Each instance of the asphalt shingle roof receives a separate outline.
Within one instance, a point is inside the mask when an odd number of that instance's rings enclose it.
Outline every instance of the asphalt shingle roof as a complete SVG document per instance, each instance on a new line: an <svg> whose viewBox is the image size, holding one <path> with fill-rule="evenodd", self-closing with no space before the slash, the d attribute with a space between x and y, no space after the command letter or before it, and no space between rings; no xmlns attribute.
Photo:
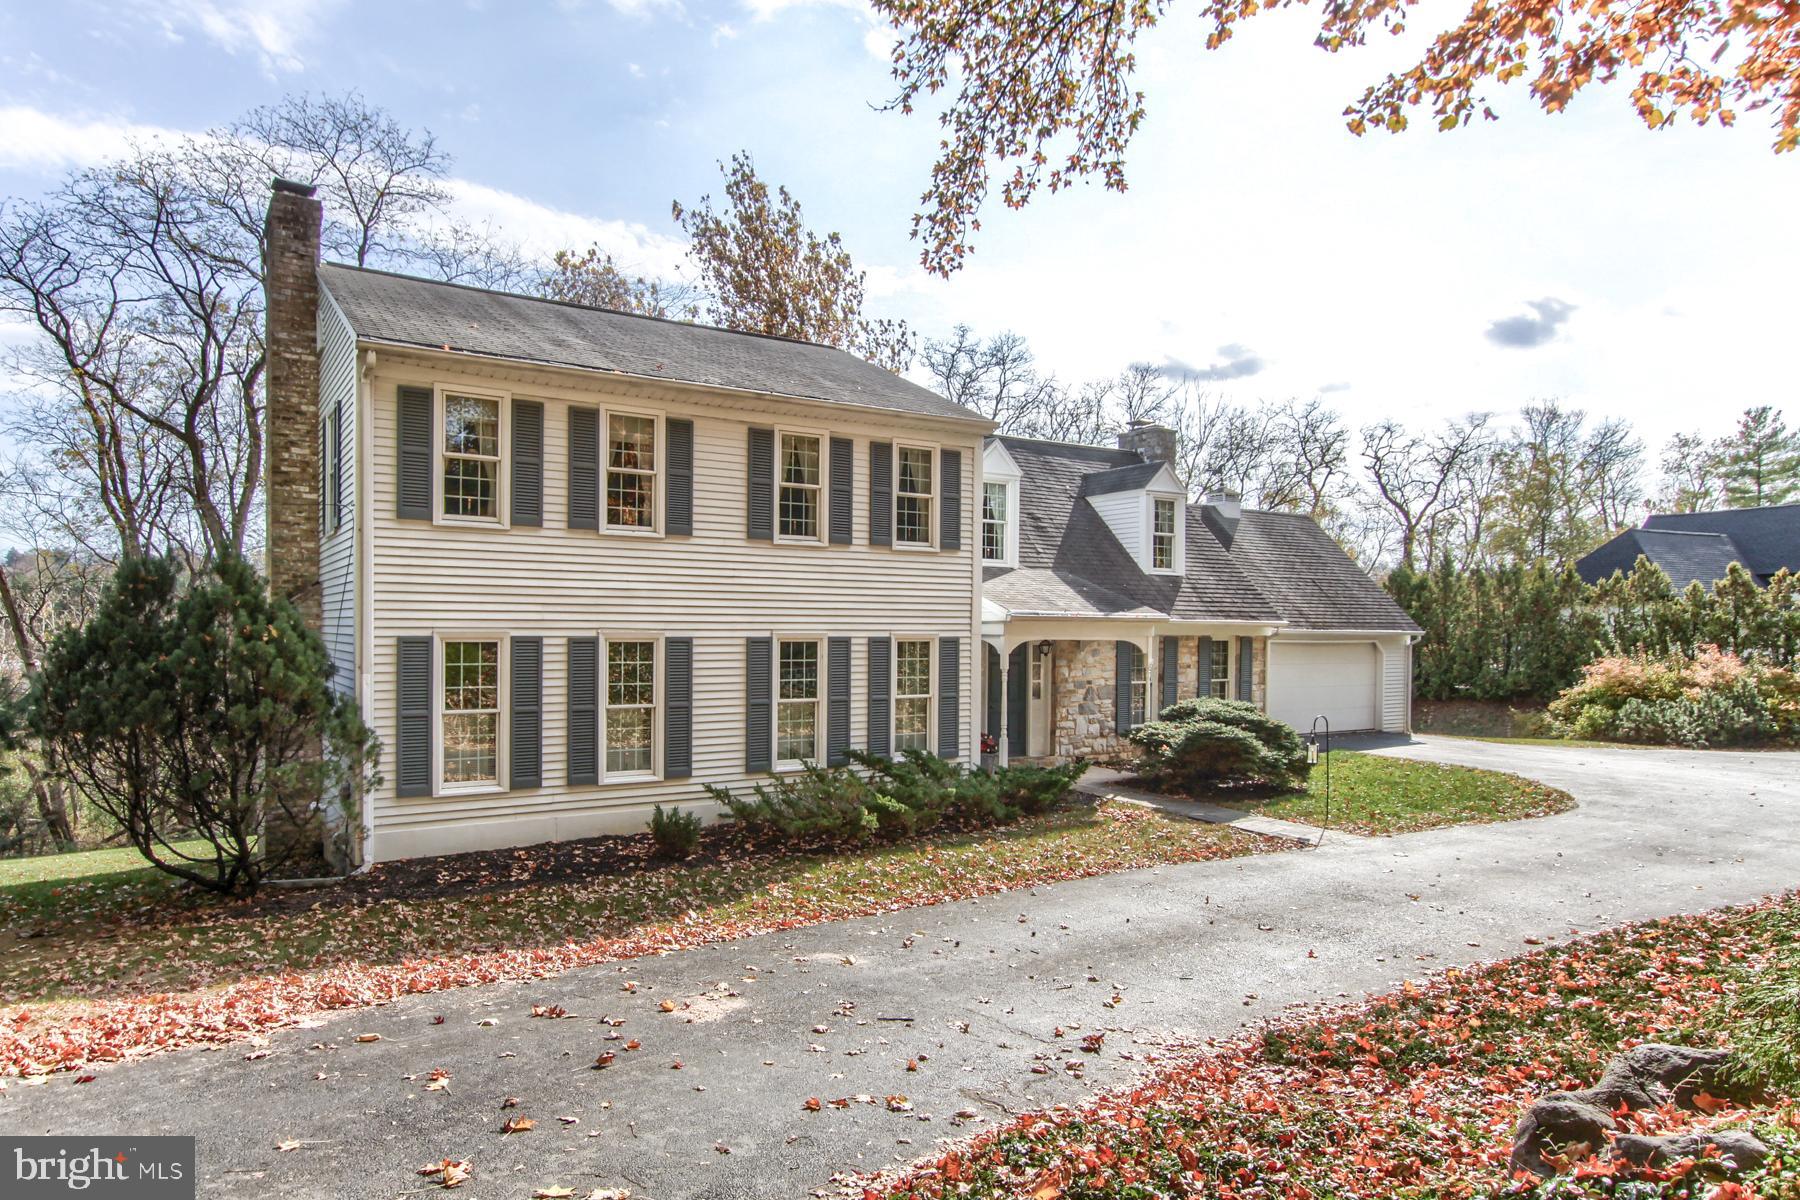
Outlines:
<svg viewBox="0 0 1800 1200"><path fill-rule="evenodd" d="M1641 555L1663 569L1675 587L1684 589L1695 580L1707 586L1724 577L1731 563L1744 561L1744 556L1732 538L1723 533L1644 528L1623 531L1608 542L1576 562L1577 573L1588 583L1597 583L1609 577L1616 571L1630 572Z"/></svg>
<svg viewBox="0 0 1800 1200"><path fill-rule="evenodd" d="M320 268L320 281L342 309L359 339L593 370L873 408L914 415L985 422L979 414L843 350L807 342L617 312L328 263Z"/></svg>
<svg viewBox="0 0 1800 1200"><path fill-rule="evenodd" d="M1094 472L1085 476L1082 482L1081 494L1085 496L1096 496L1145 488L1160 471L1162 463L1141 462L1135 464Z"/></svg>
<svg viewBox="0 0 1800 1200"><path fill-rule="evenodd" d="M1678 532L1719 534L1728 538L1736 549L1741 562L1754 574L1765 580L1784 567L1800 573L1800 504L1679 514L1658 514L1648 517L1641 532Z"/></svg>
<svg viewBox="0 0 1800 1200"><path fill-rule="evenodd" d="M1418 628L1311 520L1301 517L1246 510L1229 549L1207 526L1197 503L1186 506L1187 573L1181 577L1145 574L1085 498L1092 475L1138 479L1140 488L1161 468L1130 451L1003 436L1001 441L1021 470L1019 568L987 568L985 594L1011 611L1089 616L1152 612L1187 621L1287 622L1304 629L1346 629L1412 632Z"/></svg>

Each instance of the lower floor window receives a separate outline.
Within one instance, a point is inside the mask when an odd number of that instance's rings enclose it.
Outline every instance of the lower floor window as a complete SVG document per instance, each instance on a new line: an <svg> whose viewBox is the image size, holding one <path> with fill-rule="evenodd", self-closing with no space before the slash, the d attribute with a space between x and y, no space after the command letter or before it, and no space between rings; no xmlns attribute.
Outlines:
<svg viewBox="0 0 1800 1200"><path fill-rule="evenodd" d="M1143 648L1133 644L1131 648L1128 682L1129 718L1131 727L1136 728L1146 722L1148 683L1146 671L1146 657Z"/></svg>
<svg viewBox="0 0 1800 1200"><path fill-rule="evenodd" d="M654 771L655 696L656 686L656 642L652 640L607 641L607 692L604 719L607 773L646 773Z"/></svg>
<svg viewBox="0 0 1800 1200"><path fill-rule="evenodd" d="M776 721L776 759L785 762L816 760L819 699L819 644L815 641L783 641L779 643L778 698Z"/></svg>
<svg viewBox="0 0 1800 1200"><path fill-rule="evenodd" d="M444 641L443 646L443 687L441 729L443 783L450 785L498 782L499 742L499 643L495 641Z"/></svg>
<svg viewBox="0 0 1800 1200"><path fill-rule="evenodd" d="M931 691L931 654L932 642L928 639L898 641L896 648L896 674L893 746L896 751L915 750L927 753L930 749L929 722Z"/></svg>
<svg viewBox="0 0 1800 1200"><path fill-rule="evenodd" d="M1228 698L1230 694L1231 645L1227 640L1214 640L1211 644L1210 692L1213 697Z"/></svg>

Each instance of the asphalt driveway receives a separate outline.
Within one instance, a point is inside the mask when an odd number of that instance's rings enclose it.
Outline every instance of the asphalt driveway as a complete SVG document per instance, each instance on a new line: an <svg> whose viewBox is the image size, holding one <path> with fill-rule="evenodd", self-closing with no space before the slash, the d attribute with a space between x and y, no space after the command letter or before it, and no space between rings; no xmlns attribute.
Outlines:
<svg viewBox="0 0 1800 1200"><path fill-rule="evenodd" d="M1173 1044L1223 1036L1292 1004L1387 990L1405 978L1617 923L1744 901L1800 884L1800 755L1544 747L1429 739L1372 751L1519 772L1571 791L1581 807L1553 818L1374 839L1328 837L1321 849L1135 872L756 938L519 985L499 985L424 996L278 1033L264 1047L186 1051L96 1071L87 1085L66 1075L0 1092L0 1132L198 1134L202 1195L342 1198L417 1193L418 1165L451 1156L475 1165L462 1196L526 1197L539 1187L623 1187L648 1198L802 1196L829 1185L834 1174L891 1166L995 1119L1125 1081ZM1100 1054L1080 1053L1082 1035L1105 1031ZM503 1120L528 1116L536 1128L503 1136ZM532 1005L561 1005L568 1018L531 1018ZM450 1072L444 1088L426 1088L433 1068ZM590 1065L607 1049L617 1056L605 1070Z"/></svg>

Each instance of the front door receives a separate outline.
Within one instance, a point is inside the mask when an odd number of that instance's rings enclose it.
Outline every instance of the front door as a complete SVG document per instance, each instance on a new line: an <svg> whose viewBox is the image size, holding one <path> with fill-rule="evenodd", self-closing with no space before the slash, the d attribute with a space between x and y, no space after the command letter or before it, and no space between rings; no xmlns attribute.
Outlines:
<svg viewBox="0 0 1800 1200"><path fill-rule="evenodd" d="M1052 654L1034 645L1028 650L1028 691L1027 695L1028 727L1027 752L1030 757L1047 757L1053 753L1052 687Z"/></svg>

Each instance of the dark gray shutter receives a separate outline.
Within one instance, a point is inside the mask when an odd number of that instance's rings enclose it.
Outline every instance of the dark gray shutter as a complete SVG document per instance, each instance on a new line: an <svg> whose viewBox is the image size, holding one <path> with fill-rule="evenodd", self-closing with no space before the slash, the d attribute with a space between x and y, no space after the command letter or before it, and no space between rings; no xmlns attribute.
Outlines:
<svg viewBox="0 0 1800 1200"><path fill-rule="evenodd" d="M1174 637L1163 637L1161 641L1161 706L1166 707L1175 703L1177 698L1179 663L1179 639Z"/></svg>
<svg viewBox="0 0 1800 1200"><path fill-rule="evenodd" d="M772 540L774 533L774 444L773 429L752 427L748 432L747 469L747 537L757 540Z"/></svg>
<svg viewBox="0 0 1800 1200"><path fill-rule="evenodd" d="M1011 757L1023 758L1028 754L1029 712L1029 655L1034 652L1028 644L1014 648L1009 658L1007 694L1008 752Z"/></svg>
<svg viewBox="0 0 1800 1200"><path fill-rule="evenodd" d="M599 526L599 446L598 411L592 408L570 407L569 413L568 527L572 529L598 530Z"/></svg>
<svg viewBox="0 0 1800 1200"><path fill-rule="evenodd" d="M686 779L692 776L692 677L693 639L688 637L671 637L664 640L664 680L665 698L663 774L665 779Z"/></svg>
<svg viewBox="0 0 1800 1200"><path fill-rule="evenodd" d="M1239 655L1237 689L1238 700L1250 702L1253 696L1252 679L1254 662L1253 655L1253 639L1249 637L1239 637L1238 642Z"/></svg>
<svg viewBox="0 0 1800 1200"><path fill-rule="evenodd" d="M1213 639L1209 636L1203 636L1198 639L1199 662L1198 667L1198 695L1204 699L1212 696Z"/></svg>
<svg viewBox="0 0 1800 1200"><path fill-rule="evenodd" d="M827 639L827 678L826 683L827 705L826 756L827 765L836 766L849 762L847 751L850 745L851 663L851 640L845 636Z"/></svg>
<svg viewBox="0 0 1800 1200"><path fill-rule="evenodd" d="M573 786L597 784L599 779L598 758L598 708L599 682L597 637L568 638L567 765L568 783Z"/></svg>
<svg viewBox="0 0 1800 1200"><path fill-rule="evenodd" d="M870 442L870 545L891 546L893 542L893 507L892 484L893 456L892 444L887 442Z"/></svg>
<svg viewBox="0 0 1800 1200"><path fill-rule="evenodd" d="M432 434L433 392L430 388L400 387L398 394L397 518L408 520L432 520L433 439Z"/></svg>
<svg viewBox="0 0 1800 1200"><path fill-rule="evenodd" d="M892 641L885 637L873 637L868 640L868 749L870 754L882 757L891 756L891 668Z"/></svg>
<svg viewBox="0 0 1800 1200"><path fill-rule="evenodd" d="M940 469L940 523L939 546L940 550L960 550L962 526L962 472L961 468L962 456L959 450L943 449L939 451Z"/></svg>
<svg viewBox="0 0 1800 1200"><path fill-rule="evenodd" d="M318 488L319 508L318 516L321 532L328 533L333 529L330 521L328 505L329 447L329 428L328 421L322 420L319 426L318 457L319 484Z"/></svg>
<svg viewBox="0 0 1800 1200"><path fill-rule="evenodd" d="M962 712L960 698L960 656L961 640L957 638L941 638L939 642L938 719L939 723L937 753L940 758L953 759L962 757Z"/></svg>
<svg viewBox="0 0 1800 1200"><path fill-rule="evenodd" d="M536 401L514 400L512 406L511 453L512 460L511 523L516 526L540 527L543 523L543 470L544 404Z"/></svg>
<svg viewBox="0 0 1800 1200"><path fill-rule="evenodd" d="M984 711L982 735L984 744L987 737L997 737L1000 729L1004 702L1001 690L1001 660L998 651L991 645L984 642L981 654L983 663Z"/></svg>
<svg viewBox="0 0 1800 1200"><path fill-rule="evenodd" d="M331 526L334 530L342 526L344 519L343 468L345 450L343 441L344 407L343 399L339 398L334 405L332 416L332 457L331 482L333 521Z"/></svg>
<svg viewBox="0 0 1800 1200"><path fill-rule="evenodd" d="M666 453L666 509L665 532L671 535L687 536L693 533L693 473L694 425L691 420L672 418L665 421Z"/></svg>
<svg viewBox="0 0 1800 1200"><path fill-rule="evenodd" d="M1134 643L1120 639L1116 642L1115 729L1117 736L1124 737L1133 727L1132 721L1131 688Z"/></svg>
<svg viewBox="0 0 1800 1200"><path fill-rule="evenodd" d="M830 442L829 512L829 543L836 545L849 545L852 541L852 523L854 476L854 442L848 438L831 437Z"/></svg>
<svg viewBox="0 0 1800 1200"><path fill-rule="evenodd" d="M430 796L432 792L431 739L433 669L433 639L428 636L402 636L397 639L398 723L396 742L396 772L397 794L402 797Z"/></svg>
<svg viewBox="0 0 1800 1200"><path fill-rule="evenodd" d="M542 784L542 721L543 639L539 637L515 637L511 639L511 676L509 687L511 718L509 743L510 759L510 789L539 788Z"/></svg>
<svg viewBox="0 0 1800 1200"><path fill-rule="evenodd" d="M768 772L773 768L772 684L773 666L773 639L769 637L753 637L746 640L746 750L745 765L748 772Z"/></svg>

